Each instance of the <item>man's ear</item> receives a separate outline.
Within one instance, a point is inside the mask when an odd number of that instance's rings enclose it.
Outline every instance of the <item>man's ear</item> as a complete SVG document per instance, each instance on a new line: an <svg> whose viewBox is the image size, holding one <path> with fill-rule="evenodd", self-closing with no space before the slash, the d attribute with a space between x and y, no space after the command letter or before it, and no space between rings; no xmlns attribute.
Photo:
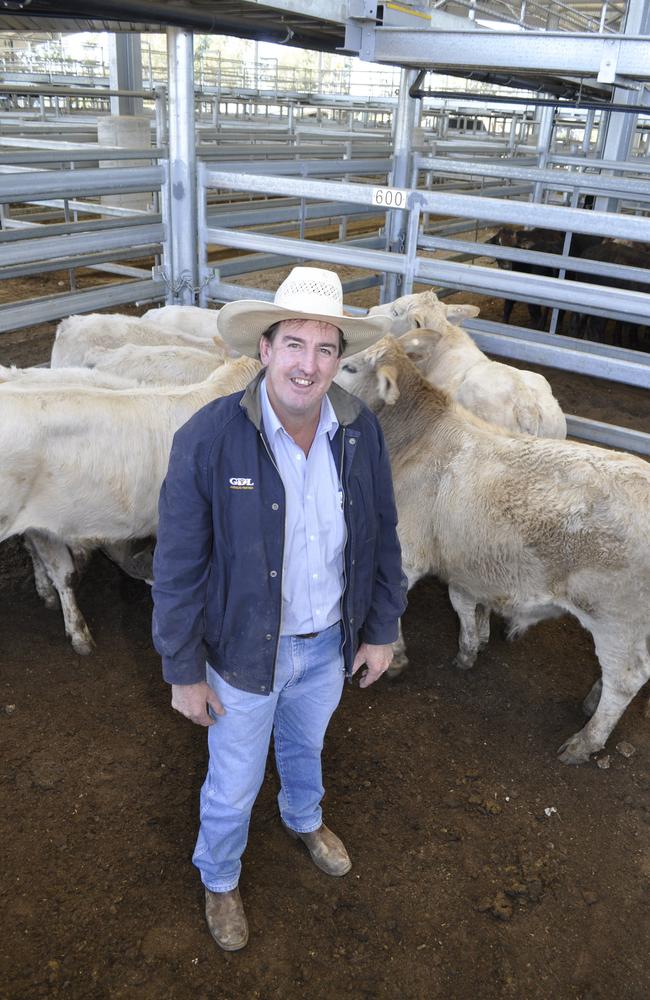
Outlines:
<svg viewBox="0 0 650 1000"><path fill-rule="evenodd" d="M400 394L397 384L397 369L392 365L382 365L377 372L378 387L380 396L387 405L394 405Z"/></svg>
<svg viewBox="0 0 650 1000"><path fill-rule="evenodd" d="M260 338L258 351L260 360L263 365L267 365L270 354L271 344L263 334Z"/></svg>

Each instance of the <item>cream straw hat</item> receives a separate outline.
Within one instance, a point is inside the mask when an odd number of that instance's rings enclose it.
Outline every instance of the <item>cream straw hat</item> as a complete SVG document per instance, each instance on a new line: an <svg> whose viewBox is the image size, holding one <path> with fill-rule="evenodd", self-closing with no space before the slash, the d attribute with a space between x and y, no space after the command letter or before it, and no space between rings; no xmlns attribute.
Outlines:
<svg viewBox="0 0 650 1000"><path fill-rule="evenodd" d="M336 273L325 269L296 266L279 287L272 303L243 299L228 303L220 310L217 320L218 332L226 343L244 355L257 358L260 338L269 327L283 319L304 319L328 322L340 329L347 343L344 355L348 356L364 349L389 332L391 324L389 317L375 316L366 318L345 316L343 312L343 294L340 279Z"/></svg>

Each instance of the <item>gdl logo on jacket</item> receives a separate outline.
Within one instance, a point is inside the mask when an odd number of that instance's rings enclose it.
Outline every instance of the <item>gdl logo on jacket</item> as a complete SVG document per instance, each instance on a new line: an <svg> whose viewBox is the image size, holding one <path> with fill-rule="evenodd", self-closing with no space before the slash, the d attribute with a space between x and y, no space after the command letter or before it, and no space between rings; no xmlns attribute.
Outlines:
<svg viewBox="0 0 650 1000"><path fill-rule="evenodd" d="M235 477L231 477L229 480L230 489L237 490L253 490L255 485L253 480L249 478Z"/></svg>

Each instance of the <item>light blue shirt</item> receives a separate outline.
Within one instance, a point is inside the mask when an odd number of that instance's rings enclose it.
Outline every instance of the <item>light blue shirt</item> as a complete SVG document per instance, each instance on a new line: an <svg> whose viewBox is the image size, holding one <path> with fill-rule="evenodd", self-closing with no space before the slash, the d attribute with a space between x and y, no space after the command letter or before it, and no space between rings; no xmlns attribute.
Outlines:
<svg viewBox="0 0 650 1000"><path fill-rule="evenodd" d="M282 590L282 612L281 635L293 635L321 631L341 620L340 604L344 581L343 553L346 537L342 492L329 441L336 434L339 425L327 395L322 399L319 423L308 457L285 430L270 403L263 379L260 385L263 425L285 489L286 508Z"/></svg>

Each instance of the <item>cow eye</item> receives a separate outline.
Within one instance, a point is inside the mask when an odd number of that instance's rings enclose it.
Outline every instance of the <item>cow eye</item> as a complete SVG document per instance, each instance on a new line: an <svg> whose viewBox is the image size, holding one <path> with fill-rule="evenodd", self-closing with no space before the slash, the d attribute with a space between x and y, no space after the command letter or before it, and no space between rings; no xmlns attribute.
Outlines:
<svg viewBox="0 0 650 1000"><path fill-rule="evenodd" d="M358 370L355 366L348 363L346 363L342 365L342 369L347 372L353 374L358 372Z"/></svg>

